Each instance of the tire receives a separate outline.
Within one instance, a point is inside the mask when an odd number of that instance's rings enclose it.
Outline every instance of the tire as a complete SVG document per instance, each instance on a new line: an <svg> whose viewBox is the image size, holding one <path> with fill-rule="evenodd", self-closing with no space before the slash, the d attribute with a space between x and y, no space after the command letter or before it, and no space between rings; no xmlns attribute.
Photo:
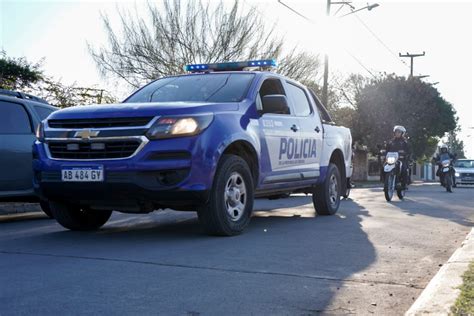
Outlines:
<svg viewBox="0 0 474 316"><path fill-rule="evenodd" d="M55 202L50 202L51 212L59 224L68 229L75 231L87 231L96 230L103 226L107 222L113 211L92 210L88 209L82 209L78 206Z"/></svg>
<svg viewBox="0 0 474 316"><path fill-rule="evenodd" d="M390 202L392 200L394 191L394 182L395 178L393 174L391 172L390 174L385 176L384 193L386 201Z"/></svg>
<svg viewBox="0 0 474 316"><path fill-rule="evenodd" d="M50 207L49 202L48 202L44 200L40 200L40 202L39 203L42 210L50 219L54 218Z"/></svg>
<svg viewBox="0 0 474 316"><path fill-rule="evenodd" d="M224 155L220 161L214 179L212 189L208 203L203 207L198 210L198 217L206 232L211 235L226 236L231 236L240 234L246 228L250 221L251 214L253 209L254 195L254 187L251 173L248 164L240 157L233 155Z"/></svg>
<svg viewBox="0 0 474 316"><path fill-rule="evenodd" d="M452 180L452 187L455 188L457 187L457 185L455 177L453 175Z"/></svg>
<svg viewBox="0 0 474 316"><path fill-rule="evenodd" d="M405 195L405 190L399 189L397 191L397 195L400 200L403 200Z"/></svg>
<svg viewBox="0 0 474 316"><path fill-rule="evenodd" d="M350 178L347 178L346 181L346 186L344 194L341 196L345 199L348 199L349 195L350 197L351 187Z"/></svg>
<svg viewBox="0 0 474 316"><path fill-rule="evenodd" d="M445 176L446 180L446 191L448 192L452 192L452 177L450 176Z"/></svg>
<svg viewBox="0 0 474 316"><path fill-rule="evenodd" d="M341 194L342 184L340 173L336 165L331 162L328 167L326 178L322 184L316 186L313 191L312 198L314 207L317 215L332 215L336 213L339 207Z"/></svg>

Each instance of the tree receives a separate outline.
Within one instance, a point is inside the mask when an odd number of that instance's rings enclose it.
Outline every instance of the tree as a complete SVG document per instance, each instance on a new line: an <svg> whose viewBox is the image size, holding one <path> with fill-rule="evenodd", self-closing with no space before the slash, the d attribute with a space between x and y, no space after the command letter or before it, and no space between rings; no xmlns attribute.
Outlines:
<svg viewBox="0 0 474 316"><path fill-rule="evenodd" d="M464 142L463 141L458 139L457 137L457 133L461 131L459 126L454 130L449 132L447 136L447 140L446 143L451 152L457 154L457 158L465 158L464 146Z"/></svg>
<svg viewBox="0 0 474 316"><path fill-rule="evenodd" d="M19 58L11 58L7 56L5 51L0 51L0 89L4 89L15 90L30 87L43 79L43 72L40 70L41 62L34 64L27 61L25 57Z"/></svg>
<svg viewBox="0 0 474 316"><path fill-rule="evenodd" d="M45 75L41 67L43 60L37 63L28 62L25 57L15 58L7 57L6 52L2 51L0 54L0 89L17 90L37 96L44 99L53 105L60 107L68 107L76 105L91 104L112 103L118 100L105 90L94 87L80 87L76 84L66 85L50 77Z"/></svg>
<svg viewBox="0 0 474 316"><path fill-rule="evenodd" d="M372 152L377 152L377 144L381 144L392 137L392 130L394 125L402 125L406 127L414 152L415 157L419 158L428 157L435 151L437 141L446 133L452 131L456 128L457 122L455 111L450 103L445 100L433 86L416 78L406 78L393 75L387 75L372 80L362 88L355 98L357 115L353 119L353 139L367 145Z"/></svg>
<svg viewBox="0 0 474 316"><path fill-rule="evenodd" d="M46 100L51 104L61 108L63 108L80 105L95 104L104 104L117 102L117 99L106 90L95 87L81 87L76 84L67 85L48 77L43 79L40 83L30 90L29 92L38 96Z"/></svg>
<svg viewBox="0 0 474 316"><path fill-rule="evenodd" d="M121 23L121 29L115 29L106 14L102 19L108 38L108 45L96 48L89 45L89 50L99 69L103 75L111 75L122 79L135 88L159 77L183 73L183 66L188 64L275 58L281 62L277 71L294 79L303 81L315 78L319 67L318 57L307 53L300 53L295 49L290 50L288 54L284 55L284 39L274 36L274 28L268 29L256 9L243 10L238 0L228 9L223 1L216 3L204 2L200 0L164 0L162 9L148 2L148 17L118 11Z"/></svg>

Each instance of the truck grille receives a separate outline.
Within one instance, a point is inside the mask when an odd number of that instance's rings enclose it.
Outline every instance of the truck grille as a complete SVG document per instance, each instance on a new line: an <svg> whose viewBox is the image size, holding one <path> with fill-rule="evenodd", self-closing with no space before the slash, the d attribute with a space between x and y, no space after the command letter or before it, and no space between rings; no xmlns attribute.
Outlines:
<svg viewBox="0 0 474 316"><path fill-rule="evenodd" d="M108 118L68 119L56 119L48 120L48 126L52 128L72 129L87 128L99 128L122 127L146 126L154 117L132 117L130 118Z"/></svg>
<svg viewBox="0 0 474 316"><path fill-rule="evenodd" d="M52 158L63 159L75 159L79 160L98 159L125 158L132 156L137 150L141 143L139 140L117 140L119 141L89 142L66 142L52 141L48 142L49 150Z"/></svg>

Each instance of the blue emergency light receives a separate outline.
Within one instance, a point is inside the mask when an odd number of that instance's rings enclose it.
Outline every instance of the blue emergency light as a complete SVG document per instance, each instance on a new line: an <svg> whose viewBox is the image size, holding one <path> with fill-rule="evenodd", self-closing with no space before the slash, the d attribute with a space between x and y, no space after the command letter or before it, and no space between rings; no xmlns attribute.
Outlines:
<svg viewBox="0 0 474 316"><path fill-rule="evenodd" d="M245 68L264 68L277 67L277 62L271 58L267 60L260 60L237 62L216 63L210 64L198 64L186 65L184 69L189 72L195 72L218 71L241 71Z"/></svg>

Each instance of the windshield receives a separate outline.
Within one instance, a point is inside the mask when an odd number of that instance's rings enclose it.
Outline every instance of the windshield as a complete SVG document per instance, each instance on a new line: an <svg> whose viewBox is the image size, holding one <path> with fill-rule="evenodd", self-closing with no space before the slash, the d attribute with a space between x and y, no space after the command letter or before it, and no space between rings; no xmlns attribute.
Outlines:
<svg viewBox="0 0 474 316"><path fill-rule="evenodd" d="M474 160L460 160L455 163L455 167L460 168L474 168Z"/></svg>
<svg viewBox="0 0 474 316"><path fill-rule="evenodd" d="M254 74L242 73L228 74L204 74L163 78L155 81L142 88L123 102L127 103L156 102L240 102L246 95L248 89L254 77Z"/></svg>

